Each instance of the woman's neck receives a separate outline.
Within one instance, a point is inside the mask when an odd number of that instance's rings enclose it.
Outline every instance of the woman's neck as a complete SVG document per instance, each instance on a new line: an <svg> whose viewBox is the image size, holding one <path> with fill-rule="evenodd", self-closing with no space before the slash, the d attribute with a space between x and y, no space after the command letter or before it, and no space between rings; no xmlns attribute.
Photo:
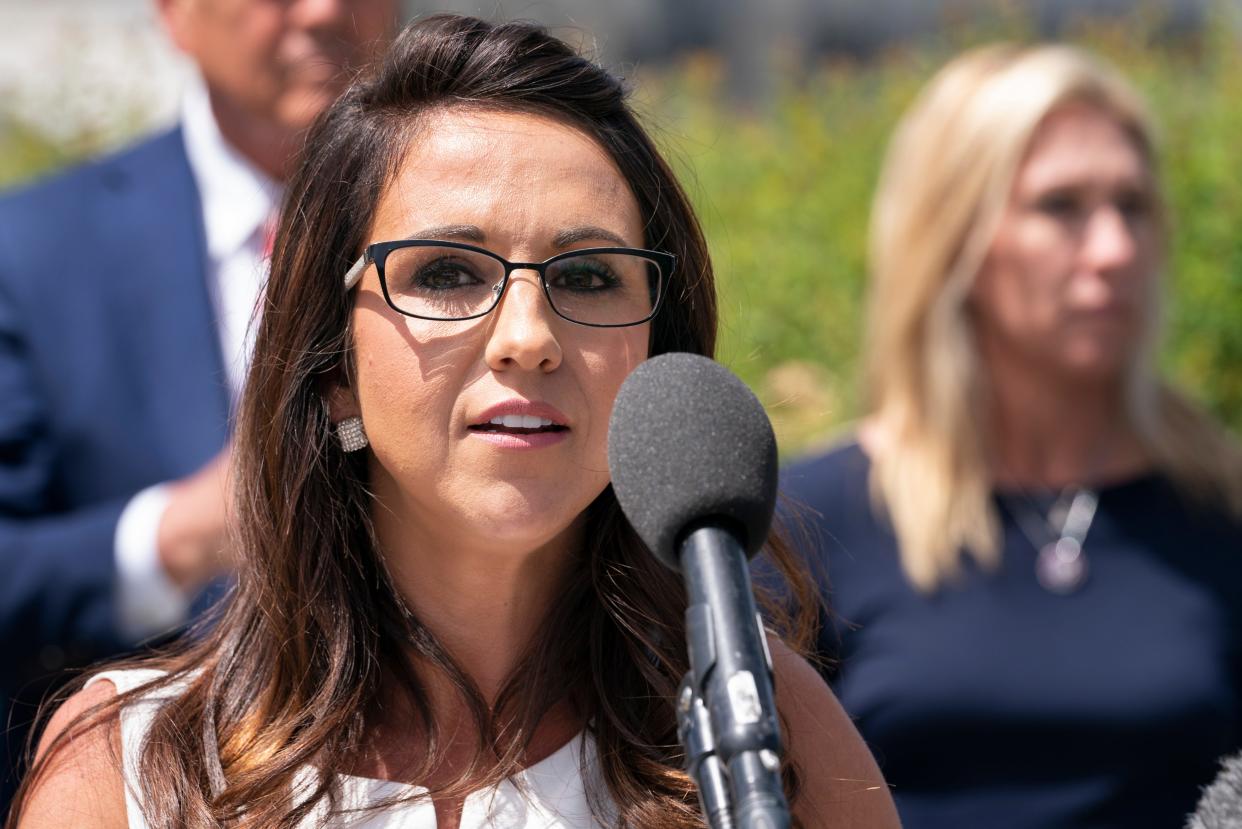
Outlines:
<svg viewBox="0 0 1242 829"><path fill-rule="evenodd" d="M1149 461L1126 409L1121 379L1051 377L1008 365L1001 371L990 371L989 406L986 423L994 480L1000 485L1059 489L1069 486L1091 486L1133 475L1145 468Z"/></svg>
<svg viewBox="0 0 1242 829"><path fill-rule="evenodd" d="M530 645L556 595L552 582L535 571L547 557L537 555L536 560L517 563L457 550L438 557L421 557L415 562L406 559L389 566L409 609L474 681L488 704L492 703Z"/></svg>
<svg viewBox="0 0 1242 829"><path fill-rule="evenodd" d="M375 530L394 584L408 608L473 683L494 715L498 696L525 655L563 589L581 533L580 525L531 551L471 540L466 532L425 532L426 523L400 519L395 511L379 508L374 513ZM453 780L472 760L479 736L469 704L443 667L411 650L410 663L418 677L442 747L438 766L422 784L435 788ZM420 719L399 683L387 686L391 695L375 728L373 749L359 766L362 775L398 779L425 761L426 742L418 724ZM526 763L536 762L564 745L583 725L567 698L555 701L526 739Z"/></svg>
<svg viewBox="0 0 1242 829"><path fill-rule="evenodd" d="M392 511L377 508L375 518L376 532L396 589L419 622L428 629L478 687L485 700L491 704L528 649L562 590L582 530L577 525L544 543L525 550L515 542L480 539L465 531L451 532L426 528L426 522L402 519Z"/></svg>

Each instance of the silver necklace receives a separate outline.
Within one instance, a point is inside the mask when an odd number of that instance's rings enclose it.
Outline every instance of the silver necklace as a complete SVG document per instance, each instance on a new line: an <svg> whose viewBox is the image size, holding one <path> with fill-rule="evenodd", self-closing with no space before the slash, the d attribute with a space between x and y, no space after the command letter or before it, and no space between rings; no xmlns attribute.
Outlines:
<svg viewBox="0 0 1242 829"><path fill-rule="evenodd" d="M1066 507L1066 492L1061 495L1046 515L1039 511L1034 511L1040 530L1032 534L1027 525L1026 504L1021 504L1019 509L1012 510L1019 530L1038 551L1035 566L1035 575L1040 585L1050 592L1061 595L1074 593L1083 586L1088 576L1088 562L1082 547L1094 519L1098 505L1098 494L1090 488L1080 488L1074 492ZM1033 511L1035 505L1024 491L1022 495ZM1041 544L1041 540L1054 535L1054 539Z"/></svg>

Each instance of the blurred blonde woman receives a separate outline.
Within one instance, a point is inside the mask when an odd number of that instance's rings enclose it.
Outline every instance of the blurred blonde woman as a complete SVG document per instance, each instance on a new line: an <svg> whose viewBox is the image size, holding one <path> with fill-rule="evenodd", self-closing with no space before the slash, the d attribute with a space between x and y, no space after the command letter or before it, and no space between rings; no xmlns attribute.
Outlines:
<svg viewBox="0 0 1242 829"><path fill-rule="evenodd" d="M891 142L873 212L868 382L870 412L851 441L789 470L786 487L819 515L825 580L835 614L820 637L837 692L880 761L908 827L1151 827L1181 825L1220 756L1242 745L1242 455L1223 430L1158 377L1154 357L1167 229L1150 121L1136 92L1110 69L1072 47L991 46L961 55L934 78L904 118Z"/></svg>

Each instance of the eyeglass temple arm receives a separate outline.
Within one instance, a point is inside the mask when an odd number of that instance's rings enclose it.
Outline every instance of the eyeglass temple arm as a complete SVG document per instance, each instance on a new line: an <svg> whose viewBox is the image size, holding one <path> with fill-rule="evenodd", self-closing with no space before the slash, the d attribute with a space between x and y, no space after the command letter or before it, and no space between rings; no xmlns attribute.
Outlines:
<svg viewBox="0 0 1242 829"><path fill-rule="evenodd" d="M354 287L360 279L368 263L369 259L368 255L364 253L345 274L344 281L344 287L347 292Z"/></svg>

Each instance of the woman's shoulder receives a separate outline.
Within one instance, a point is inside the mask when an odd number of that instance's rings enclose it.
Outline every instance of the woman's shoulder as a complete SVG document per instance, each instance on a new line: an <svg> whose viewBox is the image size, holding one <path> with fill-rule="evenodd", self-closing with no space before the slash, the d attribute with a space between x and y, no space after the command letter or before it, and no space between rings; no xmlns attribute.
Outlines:
<svg viewBox="0 0 1242 829"><path fill-rule="evenodd" d="M36 761L16 826L22 829L40 829L70 825L95 829L123 829L128 826L124 780L121 769L122 739L118 708L108 706L118 693L118 686L113 679L101 674L93 678L57 708L40 738Z"/></svg>
<svg viewBox="0 0 1242 829"><path fill-rule="evenodd" d="M865 483L870 471L870 460L858 438L851 433L816 451L798 458L789 463L782 472L781 480L784 490L803 500L813 500L815 496L827 490L834 490L843 486L854 487L860 482Z"/></svg>
<svg viewBox="0 0 1242 829"><path fill-rule="evenodd" d="M161 668L132 667L98 672L87 679L80 690L68 697L51 716L39 742L34 773L19 826L23 829L69 825L107 829L130 826L128 783L133 783L138 749L159 705L180 693L184 682ZM80 804L69 822L65 820L66 803Z"/></svg>
<svg viewBox="0 0 1242 829"><path fill-rule="evenodd" d="M875 761L852 722L822 678L808 662L775 637L770 637L777 703L782 719L782 729L786 752L801 774L800 795L793 810L805 826L874 827L899 827L899 821L889 790Z"/></svg>
<svg viewBox="0 0 1242 829"><path fill-rule="evenodd" d="M870 466L869 459L858 434L852 431L841 434L827 444L822 444L792 461L787 467L787 472L796 472L803 475L822 470L841 470L847 472L867 471Z"/></svg>

